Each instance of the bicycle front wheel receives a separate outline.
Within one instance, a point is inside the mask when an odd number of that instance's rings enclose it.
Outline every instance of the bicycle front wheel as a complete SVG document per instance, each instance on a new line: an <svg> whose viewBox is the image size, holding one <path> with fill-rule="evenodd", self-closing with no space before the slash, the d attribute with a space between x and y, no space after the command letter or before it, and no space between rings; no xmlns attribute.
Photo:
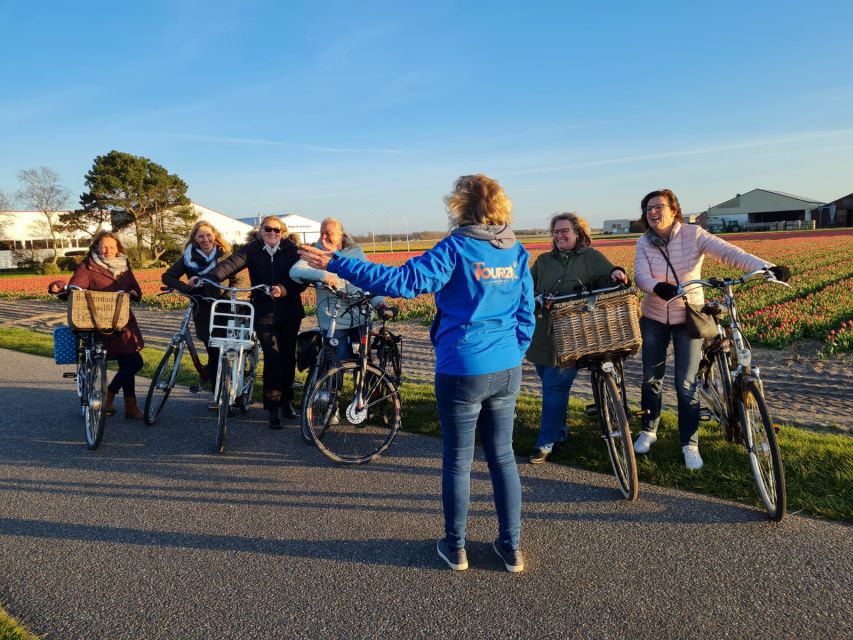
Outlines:
<svg viewBox="0 0 853 640"><path fill-rule="evenodd" d="M106 370L106 359L102 356L92 358L88 365L84 366L86 372L85 393L86 397L83 411L85 436L88 449L93 450L97 449L103 437L105 422L104 404L106 400L107 389Z"/></svg>
<svg viewBox="0 0 853 640"><path fill-rule="evenodd" d="M167 349L156 370L147 393L144 410L144 420L146 425L154 425L175 384L183 353L183 349L177 349L174 345L170 345Z"/></svg>
<svg viewBox="0 0 853 640"><path fill-rule="evenodd" d="M629 425L616 381L611 373L598 373L597 378L597 386L599 406L598 410L603 439L606 443L613 470L621 491L628 500L636 500L638 493L638 478L635 458Z"/></svg>
<svg viewBox="0 0 853 640"><path fill-rule="evenodd" d="M754 477L761 499L770 518L778 523L784 516L786 507L786 491L783 467L775 431L759 384L752 379L743 385L738 407L745 443Z"/></svg>
<svg viewBox="0 0 853 640"><path fill-rule="evenodd" d="M300 430L303 440L308 444L313 444L314 440L309 429L307 415L308 399L317 382L318 376L318 367L312 364L307 373L303 390L300 425Z"/></svg>
<svg viewBox="0 0 853 640"><path fill-rule="evenodd" d="M397 390L382 371L369 364L362 379L360 362L344 362L330 370L320 377L308 396L305 414L308 428L316 446L330 459L339 463L354 464L366 463L378 457L392 442L400 426L400 403Z"/></svg>
<svg viewBox="0 0 853 640"><path fill-rule="evenodd" d="M218 393L218 415L217 424L216 447L218 453L223 453L227 431L227 421L230 409L232 385L232 369L231 365L228 361L223 359L220 363L220 381Z"/></svg>

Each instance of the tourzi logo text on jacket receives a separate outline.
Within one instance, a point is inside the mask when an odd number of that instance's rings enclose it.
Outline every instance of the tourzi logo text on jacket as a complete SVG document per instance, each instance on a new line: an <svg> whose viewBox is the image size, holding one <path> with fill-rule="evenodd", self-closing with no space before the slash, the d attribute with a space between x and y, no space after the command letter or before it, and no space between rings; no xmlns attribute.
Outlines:
<svg viewBox="0 0 853 640"><path fill-rule="evenodd" d="M474 269L474 276L477 281L486 280L516 280L516 269L517 263L504 267L496 267L486 266L484 262L473 263Z"/></svg>

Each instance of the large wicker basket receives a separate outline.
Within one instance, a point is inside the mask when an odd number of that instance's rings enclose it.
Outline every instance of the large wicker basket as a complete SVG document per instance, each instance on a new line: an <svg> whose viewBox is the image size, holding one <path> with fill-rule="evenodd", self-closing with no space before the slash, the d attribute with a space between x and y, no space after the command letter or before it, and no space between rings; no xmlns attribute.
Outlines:
<svg viewBox="0 0 853 640"><path fill-rule="evenodd" d="M96 330L106 333L122 330L129 322L130 310L130 303L129 294L125 293L76 290L71 291L68 301L68 323L75 331L91 331Z"/></svg>
<svg viewBox="0 0 853 640"><path fill-rule="evenodd" d="M626 357L637 352L642 344L639 323L640 312L638 291L635 287L626 290L590 296L573 301L554 305L551 314L551 326L558 362L562 367L574 366L581 360L587 361L609 357Z"/></svg>

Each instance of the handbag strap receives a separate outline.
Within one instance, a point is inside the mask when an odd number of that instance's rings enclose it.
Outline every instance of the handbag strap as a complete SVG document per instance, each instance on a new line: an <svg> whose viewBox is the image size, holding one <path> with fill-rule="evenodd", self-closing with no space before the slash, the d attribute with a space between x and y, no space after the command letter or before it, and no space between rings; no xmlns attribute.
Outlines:
<svg viewBox="0 0 853 640"><path fill-rule="evenodd" d="M680 286L680 281L674 268L669 259L667 252L665 252L661 246L657 246L657 247L663 256L669 268L672 272L676 282L676 286Z"/></svg>
<svg viewBox="0 0 853 640"><path fill-rule="evenodd" d="M93 297L90 290L85 290L84 292L90 314L96 329L103 335L109 335L115 332L120 313L120 298L117 297L115 307L113 320L111 329L104 329L99 325Z"/></svg>

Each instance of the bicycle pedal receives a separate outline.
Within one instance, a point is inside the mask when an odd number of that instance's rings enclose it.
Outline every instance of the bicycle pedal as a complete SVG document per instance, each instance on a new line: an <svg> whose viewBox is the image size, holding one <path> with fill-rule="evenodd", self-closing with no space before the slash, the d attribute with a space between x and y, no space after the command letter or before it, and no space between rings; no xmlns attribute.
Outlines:
<svg viewBox="0 0 853 640"><path fill-rule="evenodd" d="M640 418L640 419L649 414L649 410L645 409L647 410L639 409L641 410L636 410L631 413L632 417L636 418Z"/></svg>
<svg viewBox="0 0 853 640"><path fill-rule="evenodd" d="M76 372L64 372L62 375L63 378L74 379L76 379L77 375Z"/></svg>
<svg viewBox="0 0 853 640"><path fill-rule="evenodd" d="M699 416L699 420L702 421L710 421L712 418L710 411L706 409L700 409Z"/></svg>
<svg viewBox="0 0 853 640"><path fill-rule="evenodd" d="M199 392L201 388L197 385L190 385L188 389L190 393L194 394Z"/></svg>
<svg viewBox="0 0 853 640"><path fill-rule="evenodd" d="M587 416L594 416L598 415L598 409L596 405L597 404L587 404L585 410Z"/></svg>
<svg viewBox="0 0 853 640"><path fill-rule="evenodd" d="M777 434L779 434L781 430L781 425L777 423L773 423L772 427L773 427L774 432Z"/></svg>

